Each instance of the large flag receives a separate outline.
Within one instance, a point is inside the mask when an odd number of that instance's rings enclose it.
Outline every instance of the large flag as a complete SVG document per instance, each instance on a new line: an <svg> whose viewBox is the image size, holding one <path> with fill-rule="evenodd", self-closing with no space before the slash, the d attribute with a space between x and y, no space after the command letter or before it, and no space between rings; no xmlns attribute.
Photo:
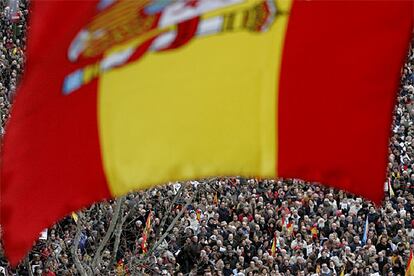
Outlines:
<svg viewBox="0 0 414 276"><path fill-rule="evenodd" d="M16 98L4 143L1 182L1 223L4 230L4 243L9 260L14 264L27 252L40 231L60 218L92 202L121 195L130 191L172 181L213 176L297 177L312 181L317 181L361 195L378 202L382 199L387 159L387 147L392 111L400 74L412 28L412 1L303 1L271 0L194 0L173 1L157 0L45 1L33 0L31 4L26 73Z"/></svg>

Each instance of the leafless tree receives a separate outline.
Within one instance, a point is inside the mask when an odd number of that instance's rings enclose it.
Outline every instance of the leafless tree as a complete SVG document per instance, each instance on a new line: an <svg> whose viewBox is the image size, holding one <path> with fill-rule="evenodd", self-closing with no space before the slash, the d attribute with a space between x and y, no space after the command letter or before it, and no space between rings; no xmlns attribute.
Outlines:
<svg viewBox="0 0 414 276"><path fill-rule="evenodd" d="M121 240L125 224L127 220L135 215L135 207L147 199L145 196L141 196L133 205L128 208L128 196L124 196L114 200L106 209L98 204L88 209L78 212L78 217L76 225L76 233L71 248L70 252L77 270L80 275L90 276L95 275L111 275L116 269L117 254L121 244ZM194 198L185 194L186 185L182 184L176 193L169 199L169 203L157 228L156 233L152 233L153 238L148 245L148 252L144 254L129 256L128 260L130 272L134 275L142 272L142 268L146 268L149 272L154 263L153 256L161 254L164 249L160 246L166 243L166 239L171 232L173 228L177 225L190 204L192 203ZM93 256L90 260L85 260L81 254L79 248L82 232L88 227L87 220L91 212L97 212L95 207L99 208L103 210L108 209L106 212L111 216L110 222L103 236L97 238L94 242L98 246L94 249ZM104 252L109 250L111 257L109 263L103 261L103 256ZM174 212L178 204L182 207L179 212ZM202 182L202 184L208 184L212 179ZM113 210L112 214L109 210Z"/></svg>

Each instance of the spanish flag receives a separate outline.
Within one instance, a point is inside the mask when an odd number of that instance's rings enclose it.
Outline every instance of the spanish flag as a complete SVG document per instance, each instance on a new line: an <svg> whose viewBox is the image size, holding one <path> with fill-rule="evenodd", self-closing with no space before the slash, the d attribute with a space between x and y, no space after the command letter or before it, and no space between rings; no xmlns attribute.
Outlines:
<svg viewBox="0 0 414 276"><path fill-rule="evenodd" d="M152 211L150 211L147 217L145 226L144 233L148 234L150 232L152 220Z"/></svg>
<svg viewBox="0 0 414 276"><path fill-rule="evenodd" d="M409 259L407 263L407 266L405 276L414 276L414 267L413 252L414 251L410 250L410 254Z"/></svg>
<svg viewBox="0 0 414 276"><path fill-rule="evenodd" d="M286 226L286 230L288 235L290 236L293 235L293 223L289 222Z"/></svg>
<svg viewBox="0 0 414 276"><path fill-rule="evenodd" d="M197 209L196 212L196 218L199 223L201 220L201 213L202 213L200 209Z"/></svg>
<svg viewBox="0 0 414 276"><path fill-rule="evenodd" d="M411 1L365 1L223 0L175 1L147 0L42 1L32 0L25 73L15 100L2 149L1 187L1 222L6 253L11 263L16 264L29 249L41 230L74 211L99 200L113 198L131 191L173 181L219 176L293 177L323 183L361 195L378 202L382 199L391 116L402 67L412 30L413 8Z"/></svg>
<svg viewBox="0 0 414 276"><path fill-rule="evenodd" d="M317 225L315 225L311 227L310 230L313 238L317 238L318 236L318 230Z"/></svg>
<svg viewBox="0 0 414 276"><path fill-rule="evenodd" d="M148 251L147 244L147 240L148 236L144 234L142 237L141 247L142 251L143 254L145 255Z"/></svg>
<svg viewBox="0 0 414 276"><path fill-rule="evenodd" d="M141 245L142 251L145 255L148 252L147 243L148 236L150 232L151 228L152 212L153 211L150 211L147 217L145 227L143 231L142 241Z"/></svg>
<svg viewBox="0 0 414 276"><path fill-rule="evenodd" d="M274 257L276 253L277 248L278 240L276 233L274 233L274 236L271 249L271 256L273 256Z"/></svg>
<svg viewBox="0 0 414 276"><path fill-rule="evenodd" d="M126 272L124 267L125 267L124 261L122 259L118 261L116 265L116 275L119 276L123 276L127 274L124 272Z"/></svg>

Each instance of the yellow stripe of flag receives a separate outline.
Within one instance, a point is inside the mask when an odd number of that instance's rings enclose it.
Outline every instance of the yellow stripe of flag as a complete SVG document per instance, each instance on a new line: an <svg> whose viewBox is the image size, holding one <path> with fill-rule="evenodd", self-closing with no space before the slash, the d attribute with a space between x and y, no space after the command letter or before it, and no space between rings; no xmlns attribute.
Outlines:
<svg viewBox="0 0 414 276"><path fill-rule="evenodd" d="M281 15L267 32L253 32L244 30L193 38L187 45L173 51L147 53L141 60L106 73L100 78L98 96L99 127L104 166L112 194L116 196L138 188L146 188L153 184L164 183L168 181L215 175L258 175L269 178L275 176L277 150L276 139L276 116L278 77L284 36L288 18ZM289 8L290 3L284 2L285 6Z"/></svg>

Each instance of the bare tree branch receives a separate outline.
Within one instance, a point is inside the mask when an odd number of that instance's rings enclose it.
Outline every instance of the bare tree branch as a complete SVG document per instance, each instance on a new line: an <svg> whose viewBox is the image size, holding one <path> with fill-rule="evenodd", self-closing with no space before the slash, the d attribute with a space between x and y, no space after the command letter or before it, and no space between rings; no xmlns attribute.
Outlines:
<svg viewBox="0 0 414 276"><path fill-rule="evenodd" d="M95 253L91 266L94 272L96 271L98 265L101 261L102 257L102 252L106 245L110 239L114 231L117 222L120 216L122 207L126 199L126 196L124 196L116 200L116 206L110 224L106 233L99 245Z"/></svg>
<svg viewBox="0 0 414 276"><path fill-rule="evenodd" d="M164 228L164 226L169 216L168 214L170 213L173 207L174 207L177 200L182 194L184 190L185 185L183 184L181 184L181 185L168 208L164 214L164 215L161 222L159 227L158 228L155 236L157 237Z"/></svg>
<svg viewBox="0 0 414 276"><path fill-rule="evenodd" d="M176 216L170 224L169 226L164 233L160 238L151 248L148 252L147 255L150 256L158 247L164 240L173 228L177 222L181 217L187 208L190 203L191 205L192 199L193 198L189 198L186 203L185 206L183 206L180 212Z"/></svg>
<svg viewBox="0 0 414 276"><path fill-rule="evenodd" d="M75 236L74 241L71 247L71 252L72 258L77 269L81 276L88 276L88 274L85 269L85 267L84 267L79 259L78 253L77 253L79 246L82 230L82 225L83 223L82 218L80 212L78 215L78 219L76 228L76 232Z"/></svg>
<svg viewBox="0 0 414 276"><path fill-rule="evenodd" d="M32 268L29 261L29 257L27 256L25 260L26 266L27 264L29 276L33 276L33 273Z"/></svg>
<svg viewBox="0 0 414 276"><path fill-rule="evenodd" d="M126 220L133 212L133 210L130 210L127 214L123 215L123 217L119 220L118 221L114 231L115 239L113 248L111 266L112 266L115 264L118 251L120 243L121 236L122 232L122 228ZM125 213L124 212L124 208L121 208L121 214Z"/></svg>

